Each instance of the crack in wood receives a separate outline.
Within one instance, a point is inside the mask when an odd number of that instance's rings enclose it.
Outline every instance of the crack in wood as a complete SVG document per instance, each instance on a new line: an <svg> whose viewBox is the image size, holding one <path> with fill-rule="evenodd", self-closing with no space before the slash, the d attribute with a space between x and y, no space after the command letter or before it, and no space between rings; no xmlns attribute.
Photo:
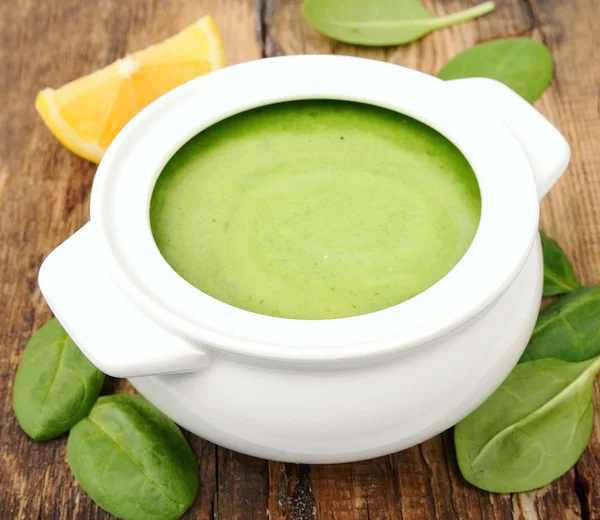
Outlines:
<svg viewBox="0 0 600 520"><path fill-rule="evenodd" d="M451 470L451 465L456 463L454 443L452 430L442 433L442 440L443 456L445 463L446 474L449 482L451 483L449 487L450 500L451 508L456 518L460 517L457 505L454 491L452 471Z"/></svg>
<svg viewBox="0 0 600 520"><path fill-rule="evenodd" d="M397 467L394 462L392 454L386 456L386 460L390 468L390 474L392 481L392 489L393 489L396 507L396 512L399 518L399 520L403 520L403 515L401 506L402 502L401 492L397 470Z"/></svg>
<svg viewBox="0 0 600 520"><path fill-rule="evenodd" d="M581 474L575 465L574 472L574 492L580 504L581 518L583 520L591 520L591 517L588 503L587 498L590 492L590 485L587 479Z"/></svg>
<svg viewBox="0 0 600 520"><path fill-rule="evenodd" d="M261 49L261 57L265 57L266 24L264 11L265 9L266 0L255 0L255 34L256 40L260 43Z"/></svg>
<svg viewBox="0 0 600 520"><path fill-rule="evenodd" d="M298 479L296 487L293 494L293 500L294 514L290 517L296 520L310 520L316 516L316 505L311 484L311 466L306 464L300 464L298 467Z"/></svg>
<svg viewBox="0 0 600 520"><path fill-rule="evenodd" d="M270 18L273 8L273 0L255 0L255 31L256 37L260 44L261 48L261 57L264 58L269 56L267 46L268 48L268 29L270 22Z"/></svg>
<svg viewBox="0 0 600 520"><path fill-rule="evenodd" d="M535 10L530 0L522 0L519 2L522 6L524 11L528 19L528 25L532 25L532 28L536 28L540 29L540 22L535 12Z"/></svg>
<svg viewBox="0 0 600 520"><path fill-rule="evenodd" d="M311 484L311 469L310 465L304 464L294 464L280 463L279 468L279 478L277 484L277 489L278 505L281 513L286 520L310 520L316 517L316 505Z"/></svg>
<svg viewBox="0 0 600 520"><path fill-rule="evenodd" d="M272 14L274 11L274 0L255 0L256 24L256 37L261 46L261 56L262 58L286 55L280 44L269 35L269 28L272 24Z"/></svg>
<svg viewBox="0 0 600 520"><path fill-rule="evenodd" d="M214 473L215 487L215 492L211 501L211 516L212 520L216 520L218 518L219 508L219 504L218 500L220 487L219 476L219 448L215 445L213 445L214 449L215 469Z"/></svg>
<svg viewBox="0 0 600 520"><path fill-rule="evenodd" d="M435 498L433 494L433 490L431 484L434 477L433 470L425 455L423 448L423 443L420 443L416 448L425 467L426 471L428 477L426 483L426 497L429 503L430 509L434 519L438 518L435 506Z"/></svg>
<svg viewBox="0 0 600 520"><path fill-rule="evenodd" d="M563 37L562 32L562 25L559 23L548 23L548 21L545 23L539 18L534 0L522 0L529 17L533 20L534 26L539 32L543 43L550 49L554 50L558 47L560 47ZM561 98L562 95L562 82L558 79L556 67L553 72L553 85ZM548 12L544 10L544 14L547 16Z"/></svg>

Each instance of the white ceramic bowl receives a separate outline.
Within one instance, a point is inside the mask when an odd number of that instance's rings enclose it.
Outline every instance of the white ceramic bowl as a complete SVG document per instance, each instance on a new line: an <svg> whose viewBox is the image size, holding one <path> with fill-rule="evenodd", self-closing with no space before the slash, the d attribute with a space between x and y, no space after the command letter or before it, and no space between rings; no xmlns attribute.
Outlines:
<svg viewBox="0 0 600 520"><path fill-rule="evenodd" d="M382 62L340 56L297 56L267 59L230 67L193 80L157 100L132 120L111 145L99 167L92 191L91 222L51 253L40 269L39 284L52 310L87 357L107 374L128 378L143 395L183 427L218 444L252 455L286 461L324 463L358 460L397 451L420 442L455 424L488 397L517 362L530 336L539 308L543 274L541 252L537 233L539 200L562 174L569 160L569 147L561 134L528 103L499 83L484 78L445 82L417 71ZM254 314L217 301L188 284L166 263L154 243L149 222L149 203L155 181L169 158L191 137L217 121L253 107L295 99L342 99L374 104L407 114L440 131L461 150L476 172L482 198L481 221L470 249L450 273L423 293L397 306L362 316L330 320L292 320Z"/></svg>

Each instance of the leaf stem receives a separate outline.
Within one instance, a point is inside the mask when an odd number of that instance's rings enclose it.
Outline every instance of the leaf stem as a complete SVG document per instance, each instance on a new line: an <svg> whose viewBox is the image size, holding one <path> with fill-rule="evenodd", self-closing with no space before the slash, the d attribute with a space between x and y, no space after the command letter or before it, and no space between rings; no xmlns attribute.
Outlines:
<svg viewBox="0 0 600 520"><path fill-rule="evenodd" d="M447 27L482 16L491 12L496 8L495 2L491 0L456 13L440 17L436 17L431 20L431 26L437 28Z"/></svg>

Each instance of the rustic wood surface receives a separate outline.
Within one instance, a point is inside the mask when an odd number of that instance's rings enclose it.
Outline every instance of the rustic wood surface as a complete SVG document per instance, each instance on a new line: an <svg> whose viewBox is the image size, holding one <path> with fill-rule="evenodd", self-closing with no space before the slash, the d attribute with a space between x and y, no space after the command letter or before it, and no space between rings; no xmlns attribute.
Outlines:
<svg viewBox="0 0 600 520"><path fill-rule="evenodd" d="M369 49L335 43L314 32L302 19L298 0L0 0L0 127L3 133L0 143L0 519L101 519L111 517L91 502L69 473L65 460L65 436L50 442L34 443L21 432L11 410L11 391L14 372L28 338L51 316L35 281L42 258L88 220L88 202L95 166L67 151L49 134L33 109L35 92L46 86L55 87L176 32L207 12L212 14L224 38L229 64L272 55L307 53L330 53L366 56L407 65L433 74L453 54L480 42L504 36L525 35L543 40L551 49L556 61L555 81L536 106L563 131L573 148L573 159L567 173L542 204L542 227L562 244L574 262L577 273L586 284L600 283L600 40L598 22L600 11L597 0L500 0L498 11L482 19L437 32L409 46L385 49ZM594 436L576 467L554 483L536 492L514 495L494 495L476 490L460 478L448 432L407 451L364 462L330 466L281 464L240 455L189 435L201 467L201 492L185 519L320 519L343 520L372 519L600 519L600 414L596 414ZM425 0L429 8L440 14L466 8L476 0ZM131 391L126 381L108 380L104 392ZM596 408L600 412L600 386L596 385Z"/></svg>

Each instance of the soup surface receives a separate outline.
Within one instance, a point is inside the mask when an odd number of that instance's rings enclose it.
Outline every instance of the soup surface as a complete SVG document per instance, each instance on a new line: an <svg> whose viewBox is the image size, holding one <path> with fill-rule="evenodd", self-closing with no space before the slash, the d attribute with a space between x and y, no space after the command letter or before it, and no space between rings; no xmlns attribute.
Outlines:
<svg viewBox="0 0 600 520"><path fill-rule="evenodd" d="M217 123L194 137L173 156L159 177L152 196L150 214L152 230L158 249L176 272L201 291L228 304L257 313L296 319L332 319L369 313L401 303L433 285L454 267L471 244L479 222L481 203L476 177L462 153L442 135L422 123L389 110L359 103L320 100L281 103L244 112Z"/></svg>

